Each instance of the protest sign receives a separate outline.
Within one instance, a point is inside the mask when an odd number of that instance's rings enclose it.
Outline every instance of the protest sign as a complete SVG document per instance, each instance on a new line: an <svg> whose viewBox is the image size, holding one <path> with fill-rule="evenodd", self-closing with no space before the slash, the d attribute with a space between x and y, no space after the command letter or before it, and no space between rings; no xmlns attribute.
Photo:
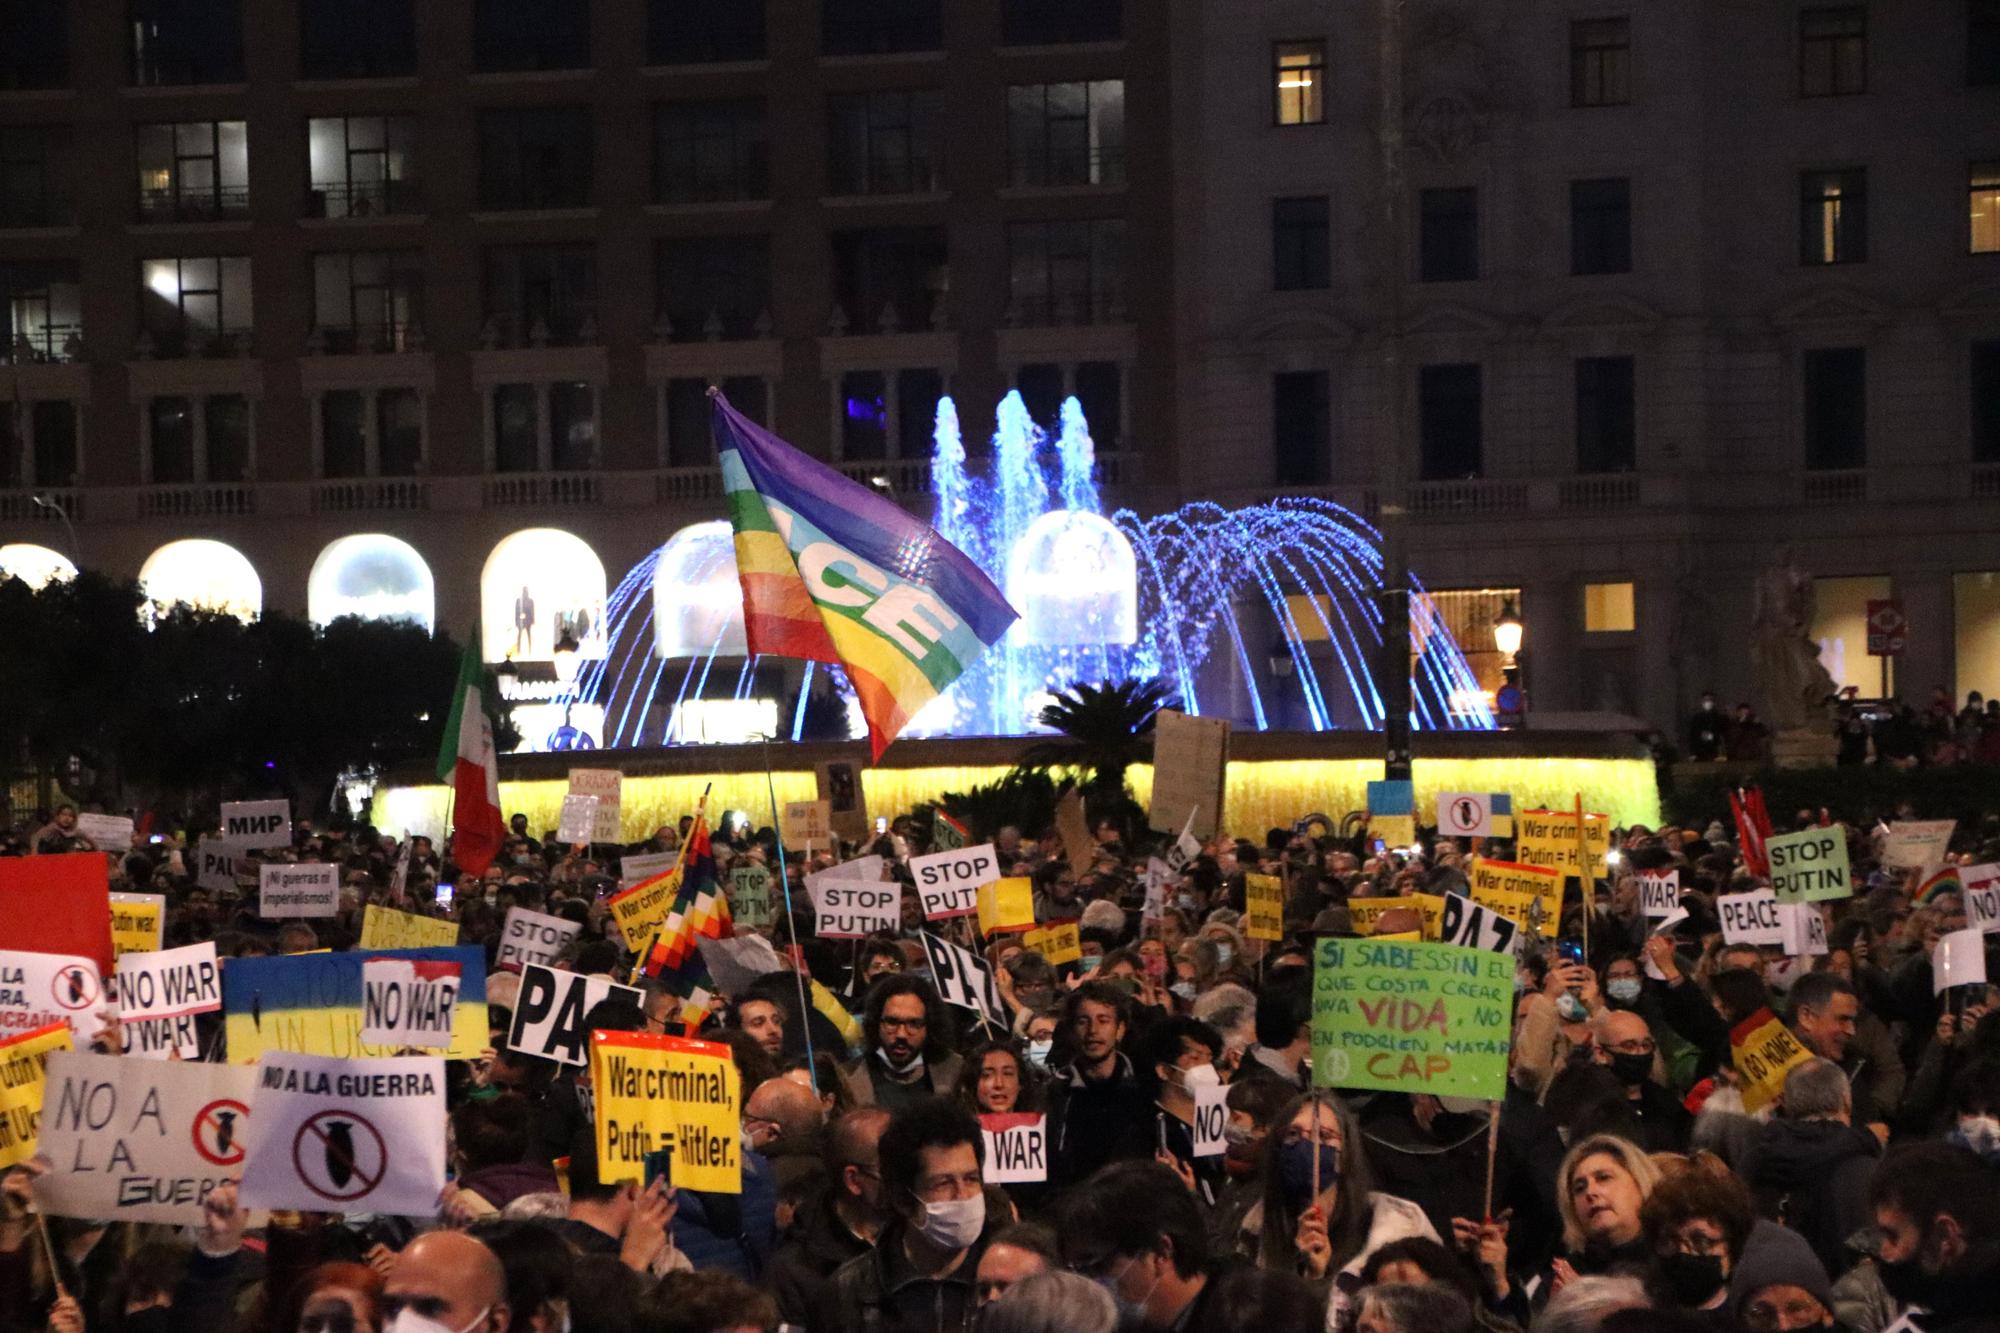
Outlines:
<svg viewBox="0 0 2000 1333"><path fill-rule="evenodd" d="M2000 932L2000 865L1988 864L1961 868L1960 878L1965 890L1964 897L1969 922L1987 934Z"/></svg>
<svg viewBox="0 0 2000 1333"><path fill-rule="evenodd" d="M1054 966L1081 961L1080 926L1076 920L1057 922L1028 930L1022 937L1023 948L1041 955L1045 961Z"/></svg>
<svg viewBox="0 0 2000 1333"><path fill-rule="evenodd" d="M1771 836L1765 843L1773 891L1781 902L1814 901L1849 898L1853 894L1845 829L1838 825L1826 828L1812 828L1795 833Z"/></svg>
<svg viewBox="0 0 2000 1333"><path fill-rule="evenodd" d="M629 887L672 871L678 861L678 853L658 853L654 854L625 854L620 861L620 882L623 887Z"/></svg>
<svg viewBox="0 0 2000 1333"><path fill-rule="evenodd" d="M1788 957L1801 959L1827 954L1829 945L1824 917L1814 904L1805 902L1779 903L1779 912L1783 927L1783 935L1780 946Z"/></svg>
<svg viewBox="0 0 2000 1333"><path fill-rule="evenodd" d="M1880 859L1884 866L1894 868L1921 869L1942 864L1956 825L1954 820L1900 821L1890 824L1884 838Z"/></svg>
<svg viewBox="0 0 2000 1333"><path fill-rule="evenodd" d="M1513 954L1521 938L1520 929L1513 921L1460 895L1445 894L1439 939L1444 943L1508 954Z"/></svg>
<svg viewBox="0 0 2000 1333"><path fill-rule="evenodd" d="M1559 928L1563 891L1563 880L1559 873L1547 867L1473 857L1470 866L1470 884L1474 901L1480 901L1482 892L1489 891L1532 895L1535 901L1530 920L1518 922L1525 928L1534 930L1545 938L1554 938Z"/></svg>
<svg viewBox="0 0 2000 1333"><path fill-rule="evenodd" d="M1350 898L1347 904L1354 929L1359 934L1368 935L1383 914L1392 910L1409 910L1418 912L1422 919L1421 938L1435 939L1442 925L1444 901L1440 895L1410 894L1405 896L1377 898Z"/></svg>
<svg viewBox="0 0 2000 1333"><path fill-rule="evenodd" d="M1017 1112L1013 1113L983 1113L979 1118L985 1148L983 1178L989 1184L1036 1183L1046 1181L1048 1168L1047 1118L1045 1114Z"/></svg>
<svg viewBox="0 0 2000 1333"><path fill-rule="evenodd" d="M730 872L730 902L733 921L737 927L748 929L767 929L774 916L770 873L765 866L753 862L734 866Z"/></svg>
<svg viewBox="0 0 2000 1333"><path fill-rule="evenodd" d="M316 864L263 863L259 871L259 916L266 919L332 917L338 914L339 868L336 864Z"/></svg>
<svg viewBox="0 0 2000 1333"><path fill-rule="evenodd" d="M123 855L131 850L134 824L130 817L93 813L79 813L76 822L76 831L89 839L98 851Z"/></svg>
<svg viewBox="0 0 2000 1333"><path fill-rule="evenodd" d="M1246 900L1245 933L1248 939L1275 942L1282 938L1284 903L1283 882L1278 876L1249 873L1244 876Z"/></svg>
<svg viewBox="0 0 2000 1333"><path fill-rule="evenodd" d="M589 844L596 827L598 797L569 794L562 798L558 822L557 839L562 844L574 846Z"/></svg>
<svg viewBox="0 0 2000 1333"><path fill-rule="evenodd" d="M726 1044L637 1032L592 1032L589 1049L600 1179L605 1182L645 1182L645 1156L660 1149L670 1152L669 1183L676 1188L734 1195L742 1191L740 1091L737 1071Z"/></svg>
<svg viewBox="0 0 2000 1333"><path fill-rule="evenodd" d="M1035 924L1032 881L1022 876L995 880L978 888L976 905L979 928L984 935L1030 929Z"/></svg>
<svg viewBox="0 0 2000 1333"><path fill-rule="evenodd" d="M1226 1152L1228 1110L1227 1103L1228 1085L1211 1083L1194 1088L1194 1107L1192 1128L1193 1156L1197 1159L1222 1155Z"/></svg>
<svg viewBox="0 0 2000 1333"><path fill-rule="evenodd" d="M780 825L782 842L788 847L801 848L815 846L830 847L832 839L830 802L823 800L786 802L782 809Z"/></svg>
<svg viewBox="0 0 2000 1333"><path fill-rule="evenodd" d="M1414 783L1406 779L1369 780L1365 787L1365 809L1370 816L1387 815L1415 816Z"/></svg>
<svg viewBox="0 0 2000 1333"><path fill-rule="evenodd" d="M1638 877L1643 915L1650 919L1666 918L1679 909L1681 888L1678 867L1661 870L1642 871Z"/></svg>
<svg viewBox="0 0 2000 1333"><path fill-rule="evenodd" d="M113 983L122 1021L128 1021L216 1011L222 1007L221 970L213 941L168 950L124 955L117 963Z"/></svg>
<svg viewBox="0 0 2000 1333"><path fill-rule="evenodd" d="M927 954L933 982L939 994L946 1002L972 1011L993 1023L1005 1023L1005 1018L991 969L984 957L956 946L927 931L919 935Z"/></svg>
<svg viewBox="0 0 2000 1333"><path fill-rule="evenodd" d="M508 912L496 958L496 969L519 972L526 964L547 964L553 961L581 931L581 925L566 918L554 916L513 906Z"/></svg>
<svg viewBox="0 0 2000 1333"><path fill-rule="evenodd" d="M461 969L456 999L453 1043L446 1054L452 1059L474 1059L491 1044L486 1006L485 949L469 946L415 949L368 955L350 951L230 959L222 974L227 1051L232 1062L249 1063L268 1050L339 1057L390 1055L395 1049L363 1041L363 967L366 956L457 962Z"/></svg>
<svg viewBox="0 0 2000 1333"><path fill-rule="evenodd" d="M204 837L194 847L196 877L198 885L213 892L227 892L237 889L239 875L256 874L256 862L247 859L248 849L237 843Z"/></svg>
<svg viewBox="0 0 2000 1333"><path fill-rule="evenodd" d="M1212 838L1224 820L1230 731L1226 718L1192 716L1174 709L1161 709L1155 714L1152 780L1147 823L1152 830L1168 834L1185 827L1198 839Z"/></svg>
<svg viewBox="0 0 2000 1333"><path fill-rule="evenodd" d="M114 959L126 953L158 950L162 947L164 930L164 895L157 894L114 892L109 895L112 915L111 924Z"/></svg>
<svg viewBox="0 0 2000 1333"><path fill-rule="evenodd" d="M289 803L284 800L223 803L221 807L221 839L233 843L246 850L267 850L287 848L292 842L290 811Z"/></svg>
<svg viewBox="0 0 2000 1333"><path fill-rule="evenodd" d="M856 843L866 840L869 832L866 804L858 765L848 760L831 760L815 765L816 791L829 808L829 825L833 834ZM934 838L934 845L944 846Z"/></svg>
<svg viewBox="0 0 2000 1333"><path fill-rule="evenodd" d="M163 1061L174 1060L190 1061L199 1059L201 1054L200 1036L195 1017L192 1013L160 1018L137 1019L124 1022L122 1026L126 1055L132 1058Z"/></svg>
<svg viewBox="0 0 2000 1333"><path fill-rule="evenodd" d="M615 769L570 769L568 776L568 795L596 798L590 836L578 841L615 843L621 840L622 812L622 771Z"/></svg>
<svg viewBox="0 0 2000 1333"><path fill-rule="evenodd" d="M363 1041L368 1044L394 1047L449 1048L454 1034L456 998L460 975L457 963L378 957L363 961Z"/></svg>
<svg viewBox="0 0 2000 1333"><path fill-rule="evenodd" d="M80 1051L57 1051L49 1057L39 1150L55 1168L37 1182L34 1195L43 1211L56 1215L120 1221L200 1224L203 1201L215 1186L240 1176L253 1138L250 1108L256 1072L249 1067L195 1062L145 1063Z"/></svg>
<svg viewBox="0 0 2000 1333"><path fill-rule="evenodd" d="M1781 1094L1785 1076L1792 1068L1813 1058L1796 1037L1769 1009L1761 1009L1737 1025L1730 1036L1734 1066L1741 1077L1740 1089L1745 1113L1753 1115Z"/></svg>
<svg viewBox="0 0 2000 1333"><path fill-rule="evenodd" d="M47 1060L52 1052L74 1049L68 1024L58 1022L0 1040L0 1170L31 1158L37 1152L40 1118L44 1100Z"/></svg>
<svg viewBox="0 0 2000 1333"><path fill-rule="evenodd" d="M1485 793L1450 792L1438 794L1436 804L1436 827L1441 836L1471 838L1492 836L1492 813L1490 796Z"/></svg>
<svg viewBox="0 0 2000 1333"><path fill-rule="evenodd" d="M645 946L666 923L679 893L683 876L682 869L676 868L672 872L634 885L607 899L606 905L617 924L627 948L635 951Z"/></svg>
<svg viewBox="0 0 2000 1333"><path fill-rule="evenodd" d="M117 1013L116 1000L107 991L95 961L84 956L17 951L0 951L0 1036L33 1031L58 1021L68 1023L78 1044L86 1044L102 1030L107 1020Z"/></svg>
<svg viewBox="0 0 2000 1333"><path fill-rule="evenodd" d="M358 947L368 950L443 947L455 945L459 939L459 926L457 922L394 910L371 903L365 909Z"/></svg>
<svg viewBox="0 0 2000 1333"><path fill-rule="evenodd" d="M244 1206L322 1212L433 1216L445 1181L445 1083L443 1058L432 1056L345 1059L267 1050L258 1059L250 1108L256 1145L243 1170L240 1198Z"/></svg>
<svg viewBox="0 0 2000 1333"><path fill-rule="evenodd" d="M1937 941L1932 960L1934 996L1954 987L1972 985L1984 986L1987 981L1984 947L1984 934L1974 926L1943 934Z"/></svg>
<svg viewBox="0 0 2000 1333"><path fill-rule="evenodd" d="M1783 941L1783 921L1775 894L1767 889L1753 892L1720 895L1714 903L1721 921L1725 942L1730 944L1765 945L1781 945Z"/></svg>
<svg viewBox="0 0 2000 1333"><path fill-rule="evenodd" d="M1516 859L1523 864L1556 870L1568 878L1579 875L1577 821L1573 811L1531 810L1516 814ZM1610 844L1610 820L1608 815L1586 812L1584 816L1584 847L1589 859L1589 874L1594 877L1603 873Z"/></svg>
<svg viewBox="0 0 2000 1333"><path fill-rule="evenodd" d="M1091 834L1085 811L1085 804L1080 788L1072 785L1063 792L1056 804L1056 827L1066 860L1075 875L1082 877L1091 873L1096 863L1098 847Z"/></svg>
<svg viewBox="0 0 2000 1333"><path fill-rule="evenodd" d="M568 1065L583 1065L588 1059L585 1017L596 1004L611 997L643 1006L644 992L605 978L585 975L531 963L524 967L507 1042L509 1049Z"/></svg>
<svg viewBox="0 0 2000 1333"><path fill-rule="evenodd" d="M1313 975L1312 1068L1316 1086L1427 1093L1498 1101L1505 1090L1514 994L1515 960L1508 955L1440 943L1323 939L1318 942Z"/></svg>
<svg viewBox="0 0 2000 1333"><path fill-rule="evenodd" d="M995 847L989 843L913 857L908 864L928 920L938 920L975 914L977 908L977 892L982 886L1001 878L1001 871Z"/></svg>
<svg viewBox="0 0 2000 1333"><path fill-rule="evenodd" d="M1541 900L1535 894L1488 887L1471 887L1468 896L1476 904L1510 921L1522 932L1526 932L1530 921L1536 919Z"/></svg>
<svg viewBox="0 0 2000 1333"><path fill-rule="evenodd" d="M714 989L727 996L736 997L743 995L747 987L760 978L783 969L785 964L767 938L753 933L742 933L713 939L697 933L695 942L715 984Z"/></svg>
<svg viewBox="0 0 2000 1333"><path fill-rule="evenodd" d="M883 881L876 877L852 877L836 873L859 863L854 861L808 877L806 883L816 913L816 935L828 939L860 939L877 932L895 932L900 924L901 885L892 881ZM879 863L881 858L865 858Z"/></svg>
<svg viewBox="0 0 2000 1333"><path fill-rule="evenodd" d="M971 834L966 825L945 812L941 807L933 810L933 821L931 843L937 850L955 850L970 845Z"/></svg>
<svg viewBox="0 0 2000 1333"><path fill-rule="evenodd" d="M111 936L107 859L99 853L72 853L0 858L0 921L6 921L5 944L11 949L82 956L95 962L101 974L109 971L114 960Z"/></svg>

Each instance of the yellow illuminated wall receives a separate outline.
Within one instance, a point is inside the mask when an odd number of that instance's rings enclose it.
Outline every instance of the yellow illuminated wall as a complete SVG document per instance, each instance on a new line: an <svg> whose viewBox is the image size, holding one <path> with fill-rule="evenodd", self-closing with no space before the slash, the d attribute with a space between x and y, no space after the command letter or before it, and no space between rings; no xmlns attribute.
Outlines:
<svg viewBox="0 0 2000 1333"><path fill-rule="evenodd" d="M1817 578L1813 581L1814 615L1811 636L1820 646L1820 661L1840 688L1855 687L1864 698L1883 695L1882 659L1867 655L1866 602L1891 598L1891 579L1887 576ZM1893 660L1889 678L1889 690L1894 690Z"/></svg>
<svg viewBox="0 0 2000 1333"><path fill-rule="evenodd" d="M1988 699L2000 694L2000 572L1962 573L1954 576L1955 686L1960 704L1969 691L1978 690Z"/></svg>

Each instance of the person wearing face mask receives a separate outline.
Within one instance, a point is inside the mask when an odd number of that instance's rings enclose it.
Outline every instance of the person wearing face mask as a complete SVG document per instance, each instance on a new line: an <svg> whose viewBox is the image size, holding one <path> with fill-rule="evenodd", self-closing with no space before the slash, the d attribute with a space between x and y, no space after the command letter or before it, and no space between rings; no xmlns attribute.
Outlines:
<svg viewBox="0 0 2000 1333"><path fill-rule="evenodd" d="M1728 1309L1729 1279L1741 1261L1754 1219L1750 1198L1741 1183L1729 1174L1688 1165L1664 1180L1652 1192L1641 1209L1641 1219L1652 1260L1650 1283L1664 1306L1701 1313L1713 1328L1724 1331L1733 1327L1733 1313Z"/></svg>
<svg viewBox="0 0 2000 1333"><path fill-rule="evenodd" d="M418 1236L397 1255L387 1275L381 1300L384 1319L382 1333L508 1333L511 1324L505 1274L499 1258L481 1242L461 1232L437 1231Z"/></svg>
<svg viewBox="0 0 2000 1333"><path fill-rule="evenodd" d="M1073 1271L1095 1282L1115 1302L1120 1330L1208 1329L1218 1311L1215 1298L1217 1281L1238 1268L1230 1259L1214 1263L1197 1203L1175 1173L1157 1162L1133 1162L1110 1165L1072 1192L1065 1201L1059 1232L1066 1264Z"/></svg>
<svg viewBox="0 0 2000 1333"><path fill-rule="evenodd" d="M1952 1099L1953 1111L1952 1126L1946 1135L1947 1141L1969 1149L1991 1166L2000 1166L2000 1059L1989 1056L1968 1064L1953 1082Z"/></svg>
<svg viewBox="0 0 2000 1333"><path fill-rule="evenodd" d="M1591 1027L1596 1063L1608 1067L1625 1089L1626 1105L1638 1124L1638 1144L1649 1152L1684 1152L1688 1145L1694 1119L1679 1100L1656 1080L1657 1045L1643 1018L1631 1011L1608 1009L1598 1014Z"/></svg>
<svg viewBox="0 0 2000 1333"><path fill-rule="evenodd" d="M1006 1218L989 1219L983 1180L984 1147L978 1122L962 1107L944 1098L928 1098L895 1112L878 1146L883 1196L891 1217L872 1248L836 1269L806 1325L810 1333L846 1333L850 1330L879 1329L889 1333L965 1333L971 1326L976 1308L976 1274L989 1234L989 1220L1005 1224Z"/></svg>
<svg viewBox="0 0 2000 1333"><path fill-rule="evenodd" d="M1996 1293L2000 1293L2000 1175L1965 1147L1932 1141L1899 1146L1885 1156L1871 1183L1870 1202L1879 1241L1874 1257L1876 1272L1890 1296L1907 1308L1916 1307L1928 1312L1920 1321L1924 1333L1972 1333L1993 1328Z"/></svg>
<svg viewBox="0 0 2000 1333"><path fill-rule="evenodd" d="M1868 1187L1880 1157L1880 1143L1872 1133L1852 1123L1852 1100L1847 1077L1832 1061L1815 1058L1790 1069L1783 1082L1779 1115L1762 1126L1742 1170L1762 1216L1779 1220L1803 1235L1826 1270L1837 1274L1853 1262L1847 1240L1869 1224Z"/></svg>
<svg viewBox="0 0 2000 1333"><path fill-rule="evenodd" d="M864 1053L843 1070L842 1076L854 1105L880 1105L892 1111L932 1097L947 1095L960 1079L961 1061L951 1050L949 1025L943 1005L928 979L896 973L881 980L870 990L864 1014Z"/></svg>
<svg viewBox="0 0 2000 1333"><path fill-rule="evenodd" d="M786 1322L803 1326L821 1299L828 1280L842 1264L869 1251L892 1215L883 1197L879 1142L892 1117L878 1106L849 1111L828 1129L826 1162L829 1176L822 1194L805 1202L764 1274Z"/></svg>
<svg viewBox="0 0 2000 1333"><path fill-rule="evenodd" d="M1215 1065L1223 1044L1220 1035L1208 1024L1189 1017L1174 1017L1153 1025L1143 1040L1137 1064L1153 1081L1155 1111L1148 1129L1153 1134L1155 1158L1183 1177L1206 1207L1214 1207L1227 1180L1222 1156L1195 1156L1194 1127L1197 1091L1222 1086Z"/></svg>

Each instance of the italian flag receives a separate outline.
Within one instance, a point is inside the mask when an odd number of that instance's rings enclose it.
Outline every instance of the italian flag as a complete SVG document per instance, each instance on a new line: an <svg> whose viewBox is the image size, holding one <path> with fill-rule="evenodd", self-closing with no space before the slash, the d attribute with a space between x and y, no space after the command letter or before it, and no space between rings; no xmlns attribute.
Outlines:
<svg viewBox="0 0 2000 1333"><path fill-rule="evenodd" d="M482 691L484 672L476 630L464 652L438 759L438 778L453 785L452 858L464 874L483 874L498 854L505 829L498 798L497 758L491 727L483 710Z"/></svg>

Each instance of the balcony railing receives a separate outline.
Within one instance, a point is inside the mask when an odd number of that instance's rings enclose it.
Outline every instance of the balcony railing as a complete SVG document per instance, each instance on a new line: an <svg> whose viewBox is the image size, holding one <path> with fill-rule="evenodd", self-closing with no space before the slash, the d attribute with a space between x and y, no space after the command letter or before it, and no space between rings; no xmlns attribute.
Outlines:
<svg viewBox="0 0 2000 1333"><path fill-rule="evenodd" d="M414 214L422 211L422 204L415 180L394 180L381 182L316 182L310 190L307 203L307 215L314 218L362 220L375 217Z"/></svg>
<svg viewBox="0 0 2000 1333"><path fill-rule="evenodd" d="M254 350L254 335L250 328L232 328L220 330L184 328L176 329L142 330L134 347L134 359L224 359L250 356Z"/></svg>
<svg viewBox="0 0 2000 1333"><path fill-rule="evenodd" d="M310 505L314 513L411 512L429 511L431 504L431 488L427 481L404 478L342 480L314 483Z"/></svg>
<svg viewBox="0 0 2000 1333"><path fill-rule="evenodd" d="M488 477L483 481L482 502L484 508L552 507L557 508L595 507L602 503L602 478L596 473L548 473Z"/></svg>
<svg viewBox="0 0 2000 1333"><path fill-rule="evenodd" d="M191 222L244 219L250 216L250 200L248 186L201 190L142 190L139 203L139 220L144 223Z"/></svg>
<svg viewBox="0 0 2000 1333"><path fill-rule="evenodd" d="M1639 503L1639 479L1636 473L1589 476L1563 480L1558 487L1559 504L1561 508L1586 510L1629 508Z"/></svg>
<svg viewBox="0 0 2000 1333"><path fill-rule="evenodd" d="M422 351L426 344L419 321L412 320L407 322L391 322L365 327L318 326L308 337L305 349L308 356L397 353Z"/></svg>
<svg viewBox="0 0 2000 1333"><path fill-rule="evenodd" d="M18 331L11 342L0 341L0 363L22 365L79 361L83 349L81 324L46 324Z"/></svg>
<svg viewBox="0 0 2000 1333"><path fill-rule="evenodd" d="M1435 517L1480 516L1525 511L1528 507L1527 484L1521 481L1467 480L1419 483L1409 490L1408 506L1412 514Z"/></svg>
<svg viewBox="0 0 2000 1333"><path fill-rule="evenodd" d="M0 490L0 522L60 522L65 515L72 522L83 521L85 513L85 493L78 488L42 488L33 490Z"/></svg>
<svg viewBox="0 0 2000 1333"><path fill-rule="evenodd" d="M1867 472L1858 470L1830 472L1807 472L1800 477L1800 499L1803 504L1824 505L1860 502L1867 498Z"/></svg>
<svg viewBox="0 0 2000 1333"><path fill-rule="evenodd" d="M139 494L138 517L146 519L175 518L242 518L254 516L257 511L258 489L254 484L205 484L157 486L143 489Z"/></svg>

